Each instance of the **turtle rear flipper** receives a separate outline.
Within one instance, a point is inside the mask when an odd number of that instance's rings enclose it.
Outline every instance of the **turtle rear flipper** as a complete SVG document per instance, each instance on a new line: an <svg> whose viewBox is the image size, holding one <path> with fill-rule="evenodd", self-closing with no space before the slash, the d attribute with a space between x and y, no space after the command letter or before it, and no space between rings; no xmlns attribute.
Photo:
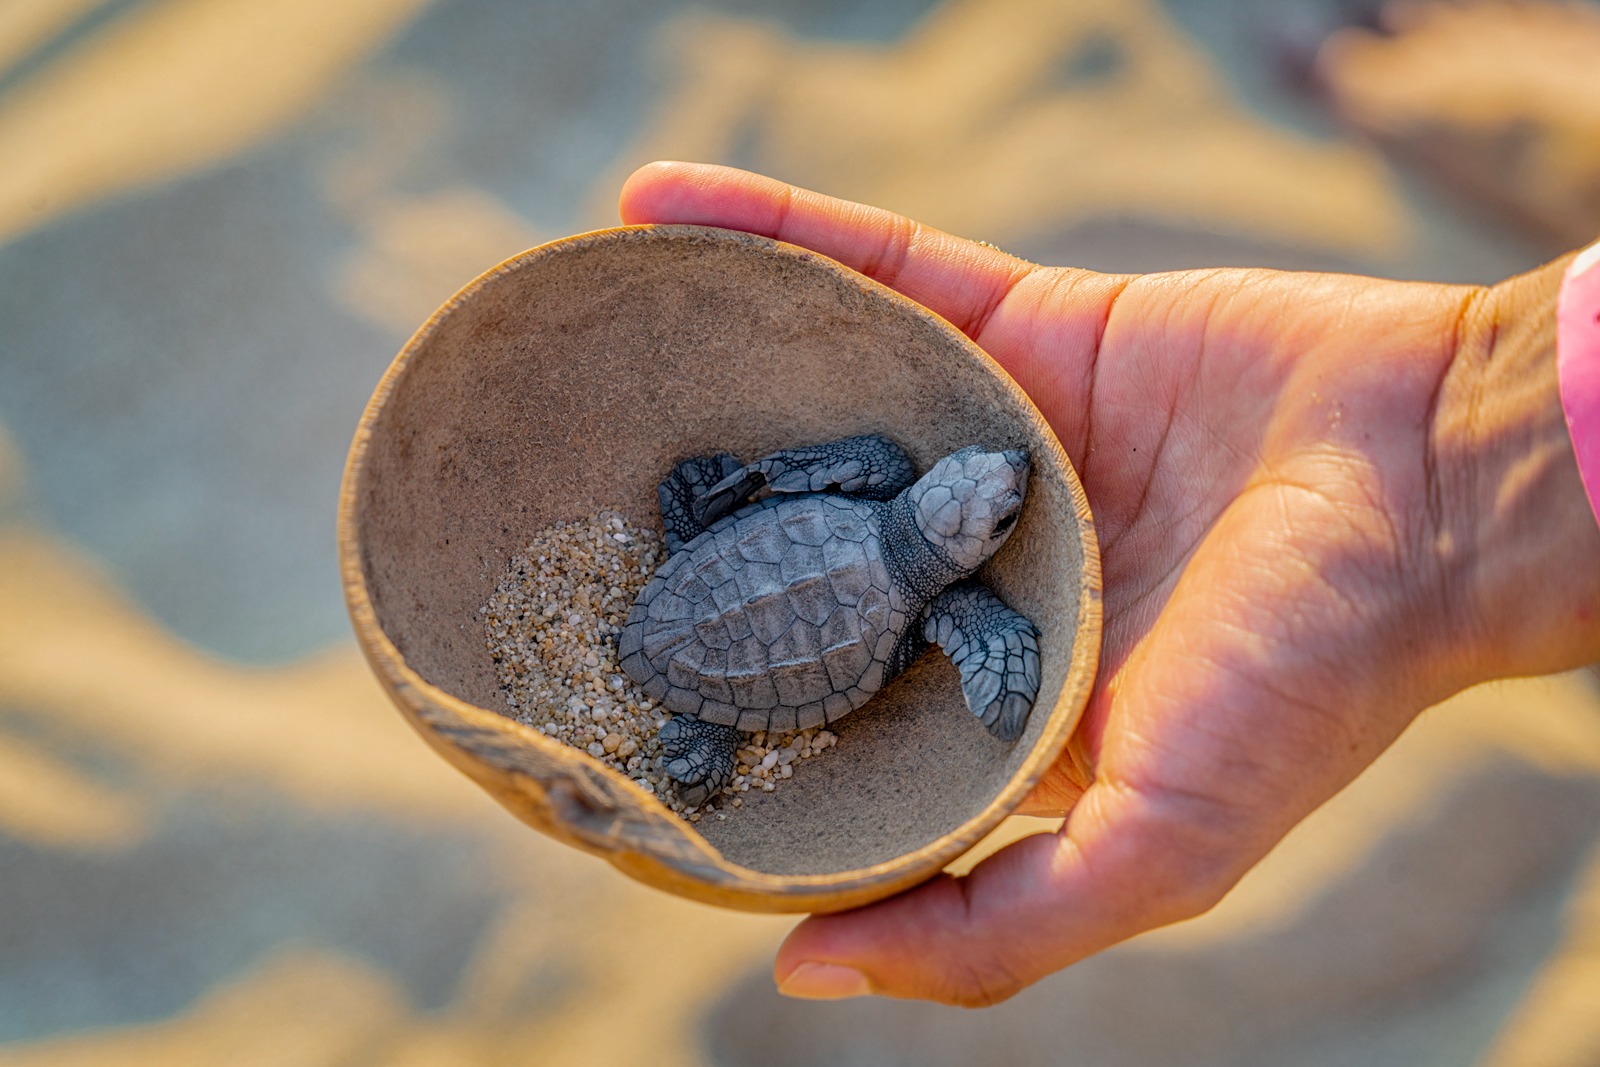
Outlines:
<svg viewBox="0 0 1600 1067"><path fill-rule="evenodd" d="M663 769L676 782L679 797L688 808L699 808L709 798L720 793L733 774L740 732L735 728L683 715L671 717L660 729L658 735L663 743L665 758Z"/></svg>
<svg viewBox="0 0 1600 1067"><path fill-rule="evenodd" d="M890 500L915 481L914 467L902 448L881 434L855 436L823 444L777 451L732 473L710 488L697 504L697 514L706 526L740 506L764 487L781 493L836 492L876 500Z"/></svg>
<svg viewBox="0 0 1600 1067"><path fill-rule="evenodd" d="M1040 685L1039 631L1030 621L1004 604L992 591L971 579L949 586L926 610L923 631L927 641L939 644L958 669L967 706L993 735L1004 742L1016 741L1025 727Z"/></svg>

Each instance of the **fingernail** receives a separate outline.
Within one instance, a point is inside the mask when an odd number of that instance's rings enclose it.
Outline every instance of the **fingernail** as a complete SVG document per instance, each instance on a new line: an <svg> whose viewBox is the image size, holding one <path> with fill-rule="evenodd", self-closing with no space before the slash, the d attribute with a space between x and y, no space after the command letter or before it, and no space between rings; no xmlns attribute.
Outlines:
<svg viewBox="0 0 1600 1067"><path fill-rule="evenodd" d="M850 967L830 963L803 962L792 971L778 984L778 991L784 995L803 999L834 1000L869 995L872 990L865 975Z"/></svg>

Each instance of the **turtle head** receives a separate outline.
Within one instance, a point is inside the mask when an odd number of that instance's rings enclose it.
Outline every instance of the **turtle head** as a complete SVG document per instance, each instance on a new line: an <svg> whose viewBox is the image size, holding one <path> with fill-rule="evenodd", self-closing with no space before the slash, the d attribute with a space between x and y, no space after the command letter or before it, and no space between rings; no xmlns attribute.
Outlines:
<svg viewBox="0 0 1600 1067"><path fill-rule="evenodd" d="M923 537L962 572L971 574L1002 546L1013 530L1023 504L1029 471L1029 454L1019 449L993 453L972 445L943 458L907 491L916 524Z"/></svg>

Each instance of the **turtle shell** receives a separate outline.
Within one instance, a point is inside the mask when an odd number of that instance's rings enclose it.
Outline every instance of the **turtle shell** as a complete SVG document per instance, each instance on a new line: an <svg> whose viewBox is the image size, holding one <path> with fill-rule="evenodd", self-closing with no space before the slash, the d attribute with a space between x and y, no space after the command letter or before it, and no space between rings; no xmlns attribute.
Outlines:
<svg viewBox="0 0 1600 1067"><path fill-rule="evenodd" d="M883 560L878 503L833 495L772 496L719 521L670 558L638 597L618 642L623 666L648 694L672 711L750 731L803 729L834 721L865 703L885 682L886 664L911 615Z"/></svg>

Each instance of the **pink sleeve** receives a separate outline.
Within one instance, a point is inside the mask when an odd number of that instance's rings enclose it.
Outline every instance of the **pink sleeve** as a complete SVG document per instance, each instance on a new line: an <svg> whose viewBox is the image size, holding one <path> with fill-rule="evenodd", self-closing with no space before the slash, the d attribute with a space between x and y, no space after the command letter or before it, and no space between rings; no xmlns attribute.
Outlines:
<svg viewBox="0 0 1600 1067"><path fill-rule="evenodd" d="M1565 274L1558 305L1557 363L1561 401L1577 459L1579 470L1592 510L1600 522L1600 242L1580 252Z"/></svg>

